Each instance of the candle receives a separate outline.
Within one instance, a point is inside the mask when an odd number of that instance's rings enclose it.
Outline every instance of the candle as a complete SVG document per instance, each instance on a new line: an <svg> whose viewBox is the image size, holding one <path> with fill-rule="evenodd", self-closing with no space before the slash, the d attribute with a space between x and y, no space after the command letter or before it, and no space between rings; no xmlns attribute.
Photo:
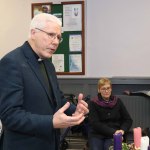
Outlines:
<svg viewBox="0 0 150 150"><path fill-rule="evenodd" d="M122 134L120 133L116 134L113 135L114 141L114 150L122 150Z"/></svg>
<svg viewBox="0 0 150 150"><path fill-rule="evenodd" d="M142 128L138 127L133 129L134 135L134 141L135 149L140 149L141 145L141 129Z"/></svg>
<svg viewBox="0 0 150 150"><path fill-rule="evenodd" d="M147 136L143 136L145 137L141 137L141 149L139 150L147 150L149 145L149 137Z"/></svg>

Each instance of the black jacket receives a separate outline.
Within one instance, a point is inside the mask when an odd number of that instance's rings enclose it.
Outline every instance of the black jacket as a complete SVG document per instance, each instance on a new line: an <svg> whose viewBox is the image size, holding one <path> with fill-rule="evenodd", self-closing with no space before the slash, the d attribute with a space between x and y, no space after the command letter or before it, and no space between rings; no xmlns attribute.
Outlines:
<svg viewBox="0 0 150 150"><path fill-rule="evenodd" d="M49 90L44 81L44 79L40 71L40 68L37 60L28 42L22 45L22 46L11 52L1 59L0 64L0 118L2 122L4 128L3 145L3 150L56 150L58 145L57 141L59 140L59 133L58 129L53 129L53 114L65 104L66 102L59 88L54 66L49 60L44 60L50 83L52 87L54 96L56 101L56 105L53 104L51 97L48 90ZM66 112L70 116L75 110L75 106L71 106Z"/></svg>
<svg viewBox="0 0 150 150"><path fill-rule="evenodd" d="M89 102L89 108L90 112L89 113L89 117L90 131L89 136L93 136L105 138L112 138L116 130L120 130L121 129L125 131L126 132L129 130L132 124L132 120L129 114L124 105L120 99L119 98L116 104L113 108L108 108L100 106L94 102L92 101Z"/></svg>

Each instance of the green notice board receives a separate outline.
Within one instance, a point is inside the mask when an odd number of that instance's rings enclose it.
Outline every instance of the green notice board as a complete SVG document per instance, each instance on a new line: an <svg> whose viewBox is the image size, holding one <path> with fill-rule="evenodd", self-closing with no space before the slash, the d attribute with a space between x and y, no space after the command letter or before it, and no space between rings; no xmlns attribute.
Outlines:
<svg viewBox="0 0 150 150"><path fill-rule="evenodd" d="M85 73L85 44L84 39L85 41L84 34L84 1L75 1L71 2L62 2L61 4L45 3L33 3L32 6L32 18L35 14L37 8L39 12L43 12L50 13L58 17L62 22L62 36L63 40L60 44L57 50L50 60L51 61L52 61L55 67L56 71L58 75L84 75Z"/></svg>

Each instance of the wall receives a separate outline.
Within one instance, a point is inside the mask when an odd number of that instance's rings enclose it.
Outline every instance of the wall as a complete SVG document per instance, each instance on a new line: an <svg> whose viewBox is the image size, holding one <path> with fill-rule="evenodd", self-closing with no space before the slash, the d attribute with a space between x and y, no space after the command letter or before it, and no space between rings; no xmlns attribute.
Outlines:
<svg viewBox="0 0 150 150"><path fill-rule="evenodd" d="M107 76L112 77L117 76L132 77L149 77L150 75L149 69L150 63L150 58L149 60L150 52L150 0L126 0L122 1L118 0L89 0L87 3L87 64L87 76L92 77Z"/></svg>
<svg viewBox="0 0 150 150"><path fill-rule="evenodd" d="M85 96L90 95L92 97L97 95L97 85L99 78L79 78L81 79L75 78L69 78L63 79L65 78L59 78L59 82L61 90L66 94L73 94L77 96L78 96L79 93L83 93L84 95ZM150 81L149 79L129 78L111 78L111 80L113 88L113 94L117 95L121 95L126 90L128 90L132 92L144 90L150 90Z"/></svg>
<svg viewBox="0 0 150 150"><path fill-rule="evenodd" d="M9 1L9 2L5 0L0 0L0 16L1 20L0 27L0 58L13 49L19 46L26 40L27 40L29 26L31 18L31 4L34 3L51 2L48 0L17 0ZM57 3L59 3L65 0L55 0L54 2ZM67 0L65 1L74 1L72 0ZM79 0L75 0L77 1Z"/></svg>
<svg viewBox="0 0 150 150"><path fill-rule="evenodd" d="M1 17L0 26L0 58L5 54L17 46L18 46L24 42L27 38L29 25L29 22L31 18L30 11L30 7L29 0L17 0L9 1L9 2L5 0L0 0L0 19Z"/></svg>

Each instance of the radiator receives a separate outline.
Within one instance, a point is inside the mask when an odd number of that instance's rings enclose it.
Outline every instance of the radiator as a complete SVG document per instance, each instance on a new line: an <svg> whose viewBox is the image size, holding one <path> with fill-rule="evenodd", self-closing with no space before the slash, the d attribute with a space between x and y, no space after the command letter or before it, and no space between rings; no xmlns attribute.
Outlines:
<svg viewBox="0 0 150 150"><path fill-rule="evenodd" d="M142 96L132 96L122 95L118 95L118 96L122 101L125 105L133 120L132 128L138 127L145 128L150 127L150 97Z"/></svg>

